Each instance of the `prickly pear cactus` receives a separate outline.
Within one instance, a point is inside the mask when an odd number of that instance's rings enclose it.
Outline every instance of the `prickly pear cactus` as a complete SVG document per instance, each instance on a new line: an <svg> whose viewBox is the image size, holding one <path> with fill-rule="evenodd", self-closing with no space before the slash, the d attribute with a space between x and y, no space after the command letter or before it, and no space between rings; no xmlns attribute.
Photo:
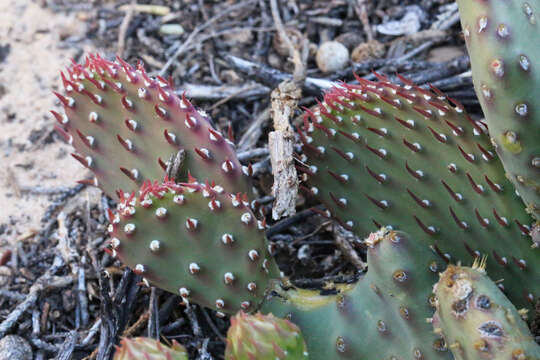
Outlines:
<svg viewBox="0 0 540 360"><path fill-rule="evenodd" d="M254 315L248 315L241 311L237 315L231 318L231 326L228 331L227 338L227 345L225 357L226 360L249 360L253 359L262 360L295 360L308 359L308 354L304 340L297 326L287 320L278 318L271 314L265 315L258 313Z"/></svg>
<svg viewBox="0 0 540 360"><path fill-rule="evenodd" d="M122 339L121 343L112 360L188 360L187 353L183 346L173 340L171 348L162 344L157 340L149 338L138 337L136 338L126 338Z"/></svg>
<svg viewBox="0 0 540 360"><path fill-rule="evenodd" d="M516 308L504 295L486 274L482 266L475 264L472 268L450 265L442 275L434 290L437 300L437 310L433 319L433 325L436 332L443 334L456 360L473 359L520 359L525 360L540 359L540 346L536 344L525 322L521 318Z"/></svg>
<svg viewBox="0 0 540 360"><path fill-rule="evenodd" d="M200 181L211 178L233 193L251 190L243 173L249 174L250 168L242 167L238 161L232 143L219 132L215 130L206 114L198 110L186 99L175 96L175 90L166 80L149 78L141 64L136 69L120 59L116 62L107 61L96 55L87 58L83 65L74 64L67 69L67 74L61 73L66 94L55 93L64 106L65 114L53 113L59 124L56 129L76 148L75 158L95 174L94 180L88 183L98 186L111 197L120 189L129 192L137 190L145 180L163 180L167 162L172 156L180 158L180 181L188 181L188 171Z"/></svg>
<svg viewBox="0 0 540 360"><path fill-rule="evenodd" d="M325 95L324 102L313 111L308 111L303 129L298 129L303 143L303 165L298 168L306 174L307 184L305 191L316 196L325 203L331 215L345 227L362 237L382 225L388 225L408 233L415 239L432 247L446 261L469 261L483 254L489 254L488 268L494 279L505 279L500 285L517 305L530 306L535 297L540 296L540 283L537 279L540 271L540 249L531 250L528 223L531 219L504 173L482 125L472 121L460 104L452 100L448 101L438 90L429 91L415 86L404 78L405 86L396 85L379 75L381 81L375 82L359 79L360 85L343 84Z"/></svg>
<svg viewBox="0 0 540 360"><path fill-rule="evenodd" d="M540 221L540 101L540 6L540 2L532 0L492 1L466 0L458 0L463 30L471 62L474 85L488 124L491 139L509 177L527 205L527 209L536 219Z"/></svg>
<svg viewBox="0 0 540 360"><path fill-rule="evenodd" d="M253 310L261 300L271 278L279 276L264 242L265 224L254 217L244 196L227 194L221 186L193 183L180 185L166 180L163 184L146 182L137 196L123 194L118 214L112 215L113 221L109 228L113 254L154 285L181 296L187 301L191 301L225 313L233 313L240 309Z"/></svg>
<svg viewBox="0 0 540 360"><path fill-rule="evenodd" d="M431 331L431 325L425 320L433 314L434 299L431 293L432 284L436 281L438 272L442 270L444 263L424 245L404 233L383 229L369 236L366 242L368 246L368 273L354 285L339 286L334 289L339 294L331 296L321 296L316 291L275 289L278 295L262 308L277 315L286 317L299 326L306 340L311 360L344 359L451 359L451 355L447 349L443 340Z"/></svg>

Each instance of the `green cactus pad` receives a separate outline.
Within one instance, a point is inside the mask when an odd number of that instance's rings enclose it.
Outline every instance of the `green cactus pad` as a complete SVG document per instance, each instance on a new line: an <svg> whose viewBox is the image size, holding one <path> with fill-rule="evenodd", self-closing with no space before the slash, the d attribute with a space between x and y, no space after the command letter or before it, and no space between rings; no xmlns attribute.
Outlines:
<svg viewBox="0 0 540 360"><path fill-rule="evenodd" d="M258 313L255 315L248 315L241 311L235 316L231 318L231 326L228 331L227 338L227 345L225 357L226 360L250 360L254 359L261 360L295 360L308 359L308 354L304 340L298 327L289 321L284 319L277 318L271 314L265 315Z"/></svg>
<svg viewBox="0 0 540 360"><path fill-rule="evenodd" d="M536 0L490 1L468 0L458 0L463 30L470 57L474 84L488 124L491 139L509 177L527 205L527 209L536 219L540 220L540 39L540 3Z"/></svg>
<svg viewBox="0 0 540 360"><path fill-rule="evenodd" d="M540 346L536 344L533 337L516 308L504 295L487 275L481 265L474 264L472 268L450 265L442 275L434 290L437 299L436 303L437 310L433 319L433 325L436 332L443 335L456 360L475 359L497 359L529 360L540 359Z"/></svg>
<svg viewBox="0 0 540 360"><path fill-rule="evenodd" d="M122 339L121 343L114 355L113 360L188 360L187 353L183 346L174 340L171 347L162 344L157 340L150 338L139 337L135 338L126 338Z"/></svg>
<svg viewBox="0 0 540 360"><path fill-rule="evenodd" d="M308 185L304 189L322 200L337 220L345 227L362 237L382 225L407 232L414 238L432 247L447 261L468 261L483 254L489 254L488 268L495 279L504 279L503 286L516 304L529 304L539 295L540 249L530 249L531 242L527 225L530 219L496 157L482 124L473 121L464 111L460 104L452 100L452 104L437 90L429 91L419 88L405 79L403 87L388 82L386 78L380 75L381 81L375 82L359 79L360 85L343 85L330 91L317 109L306 114L304 129L299 131L303 146L303 165L298 168L305 172Z"/></svg>
<svg viewBox="0 0 540 360"><path fill-rule="evenodd" d="M314 291L306 290L289 290L275 289L277 296L272 298L262 309L287 318L300 327L306 341L311 360L344 359L451 359L451 355L441 338L434 333L425 319L432 316L434 309L434 300L431 293L432 285L437 279L438 272L445 264L423 244L404 233L384 229L372 234L366 241L368 248L368 273L355 284L336 287L337 295L323 296Z"/></svg>
<svg viewBox="0 0 540 360"><path fill-rule="evenodd" d="M95 179L89 183L98 186L111 197L119 189L129 192L137 190L145 180L163 180L167 161L183 149L185 157L181 166L181 181L187 181L188 172L201 181L211 178L227 188L231 193L244 192L250 188L243 172L249 174L250 168L242 167L238 161L232 143L212 127L210 120L204 112L197 110L187 99L178 97L170 84L163 79L150 79L140 64L137 69L119 59L118 63L107 61L96 55L87 58L84 65L73 64L67 71L68 75L62 74L66 95L56 94L65 107L65 116L52 111L59 123L57 129L78 151L72 155L95 174Z"/></svg>
<svg viewBox="0 0 540 360"><path fill-rule="evenodd" d="M180 295L187 301L194 302L225 313L233 313L240 309L253 310L261 300L271 278L277 276L277 269L264 244L264 222L258 221L250 210L245 196L226 194L220 186L194 183L180 185L166 181L162 184L145 182L138 197L122 195L122 200L110 226L112 253L155 286Z"/></svg>

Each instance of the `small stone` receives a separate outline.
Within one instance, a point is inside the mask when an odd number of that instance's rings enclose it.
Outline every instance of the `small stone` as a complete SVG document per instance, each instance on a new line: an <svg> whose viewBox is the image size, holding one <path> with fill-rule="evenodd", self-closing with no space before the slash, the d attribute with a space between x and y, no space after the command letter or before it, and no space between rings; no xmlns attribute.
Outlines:
<svg viewBox="0 0 540 360"><path fill-rule="evenodd" d="M326 73L330 72L334 72L342 69L348 64L349 60L349 52L347 48L342 44L336 41L330 41L322 44L319 48L316 55L316 63L320 70Z"/></svg>
<svg viewBox="0 0 540 360"><path fill-rule="evenodd" d="M267 58L267 61L270 66L276 68L281 68L282 64L282 57L281 57L274 53L270 53Z"/></svg>
<svg viewBox="0 0 540 360"><path fill-rule="evenodd" d="M0 288L7 285L11 279L11 278L13 275L11 268L7 266L0 266Z"/></svg>
<svg viewBox="0 0 540 360"><path fill-rule="evenodd" d="M164 24L160 26L159 31L162 35L177 35L177 36L181 35L185 32L183 27L179 24Z"/></svg>
<svg viewBox="0 0 540 360"><path fill-rule="evenodd" d="M289 48L285 41L284 42L277 31L273 38L272 43L273 47L280 56L285 57L289 57ZM285 31L294 48L299 50L301 49L304 38L301 32L293 28L290 28Z"/></svg>
<svg viewBox="0 0 540 360"><path fill-rule="evenodd" d="M340 35L335 38L334 40L341 43L346 46L349 50L352 50L363 42L363 38L362 37L358 32L352 31L351 32L347 32Z"/></svg>
<svg viewBox="0 0 540 360"><path fill-rule="evenodd" d="M463 47L458 46L441 46L430 50L427 56L428 61L435 62L444 62L449 61L458 57L464 55Z"/></svg>
<svg viewBox="0 0 540 360"><path fill-rule="evenodd" d="M385 45L381 43L376 40L372 40L364 43L359 44L352 52L351 56L351 60L356 63L371 59L382 58L385 54Z"/></svg>
<svg viewBox="0 0 540 360"><path fill-rule="evenodd" d="M421 18L425 15L420 7L416 6L410 6L407 13L399 20L393 21L389 21L379 25L377 25L376 29L379 33L387 35L397 36L404 35L410 35L416 33L420 30L421 26Z"/></svg>
<svg viewBox="0 0 540 360"><path fill-rule="evenodd" d="M223 35L224 42L230 46L237 46L247 44L253 41L253 31L249 30L250 29L247 29L243 30L237 31L229 33Z"/></svg>
<svg viewBox="0 0 540 360"><path fill-rule="evenodd" d="M32 349L28 343L25 339L19 336L13 335L9 335L4 337L0 340L0 360L31 360L33 357Z"/></svg>

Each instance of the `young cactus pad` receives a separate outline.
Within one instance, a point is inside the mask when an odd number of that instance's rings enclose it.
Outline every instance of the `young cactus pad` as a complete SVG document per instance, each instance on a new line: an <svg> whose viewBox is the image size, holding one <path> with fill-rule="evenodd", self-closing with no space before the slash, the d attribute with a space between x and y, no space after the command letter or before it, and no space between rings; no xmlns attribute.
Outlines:
<svg viewBox="0 0 540 360"><path fill-rule="evenodd" d="M526 225L531 219L497 159L482 125L473 121L464 111L463 107L454 101L454 106L437 90L430 91L417 87L405 79L406 86L395 85L379 74L381 81L375 82L359 79L360 85L343 84L327 93L322 104L312 112L306 114L304 129L299 131L304 145L302 159L306 165L299 168L306 173L308 186L307 191L321 199L340 223L360 236L364 236L381 225L390 225L433 247L441 257L455 261L471 261L482 254L488 254L488 268L494 279L505 279L501 284L515 303L521 306L528 305L539 295L540 249L530 249L531 242Z"/></svg>
<svg viewBox="0 0 540 360"><path fill-rule="evenodd" d="M182 150L184 158L181 167L180 180L187 181L188 171L199 180L213 179L233 193L249 191L248 181L242 172L249 173L250 168L242 168L236 157L232 143L213 128L207 115L197 110L187 99L178 97L171 85L163 79L150 79L140 64L136 69L122 60L111 62L96 55L87 58L83 65L74 64L67 69L67 75L61 73L66 95L55 93L64 106L65 115L52 111L59 123L57 129L78 151L73 156L94 173L95 177L90 183L99 187L111 197L119 189L129 192L137 190L146 179L163 181L167 161Z"/></svg>
<svg viewBox="0 0 540 360"><path fill-rule="evenodd" d="M123 195L118 214L114 215L110 228L113 253L136 272L156 286L181 296L187 301L191 301L225 313L233 313L240 309L253 310L261 300L271 278L278 276L277 269L266 248L264 234L265 224L254 217L244 196L225 193L221 187L193 183L181 185L166 181L162 184L146 182L137 197Z"/></svg>
<svg viewBox="0 0 540 360"><path fill-rule="evenodd" d="M432 331L431 326L425 319L433 315L434 298L431 293L432 285L437 279L438 272L442 270L444 263L423 244L401 232L389 231L384 228L370 236L366 241L368 248L368 273L354 285L337 286L338 295L322 296L315 291L305 290L287 290L275 289L278 295L272 298L270 303L265 305L264 310L287 318L300 327L306 341L311 360L346 359L451 359L451 355L442 339Z"/></svg>
<svg viewBox="0 0 540 360"><path fill-rule="evenodd" d="M228 331L227 337L226 360L250 360L254 359L261 360L297 360L308 359L308 354L304 340L298 327L289 321L284 319L277 318L271 314L265 315L258 313L255 315L248 315L241 311L235 316L231 318L231 326Z"/></svg>
<svg viewBox="0 0 540 360"><path fill-rule="evenodd" d="M183 346L174 340L171 347L162 344L157 340L150 338L138 337L136 338L123 338L120 345L114 355L113 360L188 360L187 353Z"/></svg>
<svg viewBox="0 0 540 360"><path fill-rule="evenodd" d="M458 0L463 30L470 58L474 85L485 115L491 139L509 177L527 205L527 209L536 219L540 220L540 39L540 2L536 0L489 1L471 0Z"/></svg>
<svg viewBox="0 0 540 360"><path fill-rule="evenodd" d="M475 359L497 359L527 360L540 359L540 346L536 344L525 322L521 318L516 308L504 295L486 274L482 267L475 264L473 268L450 265L442 275L434 290L437 300L437 310L433 319L433 325L436 332L443 335L456 360Z"/></svg>

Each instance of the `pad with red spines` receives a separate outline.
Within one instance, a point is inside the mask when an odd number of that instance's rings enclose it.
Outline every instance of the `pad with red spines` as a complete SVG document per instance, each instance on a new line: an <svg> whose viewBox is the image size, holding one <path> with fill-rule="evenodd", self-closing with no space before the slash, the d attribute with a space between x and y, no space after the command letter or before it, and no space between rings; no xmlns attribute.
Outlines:
<svg viewBox="0 0 540 360"><path fill-rule="evenodd" d="M250 173L247 167L243 168L237 159L233 143L213 127L205 112L199 111L184 97L178 97L170 83L161 78L153 79L148 76L140 63L136 68L119 59L115 62L108 61L97 55L90 55L83 65L73 63L62 76L65 94L55 93L64 106L65 114L52 112L59 123L57 129L76 149L75 158L94 173L95 177L89 184L98 186L111 197L119 189L128 192L137 190L146 179L163 181L167 161L181 149L185 150L185 157L181 167L181 179L186 182L188 172L201 181L211 178L217 181L233 193L251 191L245 174Z"/></svg>
<svg viewBox="0 0 540 360"><path fill-rule="evenodd" d="M380 81L374 82L359 78L360 85L342 84L325 95L324 102L312 111L307 112L304 126L299 131L303 147L301 171L306 174L307 184L305 191L316 196L325 203L333 216L345 227L362 237L382 225L405 231L433 248L447 261L471 261L482 254L488 254L488 269L495 279L505 279L500 284L516 304L528 307L540 293L540 283L537 279L540 268L540 248L531 251L527 225L530 219L512 185L508 180L482 124L472 121L459 103L445 97L436 89L429 91L416 86L403 77L405 87L390 83L384 76L379 75Z"/></svg>

